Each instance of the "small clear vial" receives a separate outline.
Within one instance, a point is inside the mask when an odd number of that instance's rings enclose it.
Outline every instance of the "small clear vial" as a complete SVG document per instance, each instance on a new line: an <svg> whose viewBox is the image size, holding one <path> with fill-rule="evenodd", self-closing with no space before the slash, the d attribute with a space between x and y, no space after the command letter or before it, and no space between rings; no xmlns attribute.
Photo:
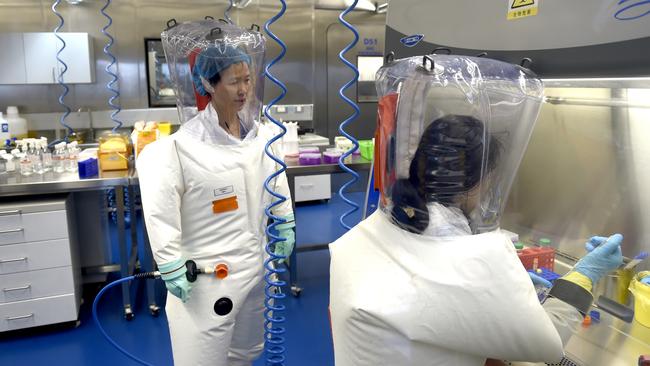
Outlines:
<svg viewBox="0 0 650 366"><path fill-rule="evenodd" d="M32 162L31 158L27 155L25 154L21 154L20 161L20 174L23 176L28 176L32 175L33 171Z"/></svg>
<svg viewBox="0 0 650 366"><path fill-rule="evenodd" d="M43 138L42 137L40 144L41 144L42 156L43 170L46 172L52 171L53 166L52 155L47 145L47 140Z"/></svg>
<svg viewBox="0 0 650 366"><path fill-rule="evenodd" d="M30 145L30 149L32 164L32 168L34 173L39 174L43 174L44 172L43 164L42 159L42 150L38 147L36 142L34 142Z"/></svg>
<svg viewBox="0 0 650 366"><path fill-rule="evenodd" d="M6 170L9 174L9 172L14 172L16 169L16 164L13 155L9 154L6 154L2 156L5 161Z"/></svg>
<svg viewBox="0 0 650 366"><path fill-rule="evenodd" d="M66 168L66 163L65 142L56 145L54 154L52 158L53 160L53 169L55 173L61 173L65 172Z"/></svg>
<svg viewBox="0 0 650 366"><path fill-rule="evenodd" d="M78 165L77 161L78 157L78 152L77 143L74 141L68 145L68 149L66 162L67 162L66 168L65 170L69 172L77 172L78 170Z"/></svg>

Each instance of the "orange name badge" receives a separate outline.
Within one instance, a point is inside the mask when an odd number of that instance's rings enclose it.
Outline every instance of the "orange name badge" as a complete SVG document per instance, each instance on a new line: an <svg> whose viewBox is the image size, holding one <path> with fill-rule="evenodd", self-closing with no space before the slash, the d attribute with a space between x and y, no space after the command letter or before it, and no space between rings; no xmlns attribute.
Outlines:
<svg viewBox="0 0 650 366"><path fill-rule="evenodd" d="M238 204L237 197L234 192L233 186L229 186L213 190L214 194L217 199L212 202L212 209L214 214L217 214L237 210L238 208Z"/></svg>

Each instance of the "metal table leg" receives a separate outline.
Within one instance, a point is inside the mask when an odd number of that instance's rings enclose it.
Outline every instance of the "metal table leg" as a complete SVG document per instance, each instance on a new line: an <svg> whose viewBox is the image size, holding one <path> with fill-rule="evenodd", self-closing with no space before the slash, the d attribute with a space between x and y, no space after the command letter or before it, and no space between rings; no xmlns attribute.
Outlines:
<svg viewBox="0 0 650 366"><path fill-rule="evenodd" d="M125 223L124 200L124 186L116 186L115 189L118 237L120 256L120 274L123 278L129 276L129 266L130 252L127 248L126 238ZM134 316L131 305L130 296L130 286L129 282L123 282L121 286L124 311L124 315L127 320L132 320Z"/></svg>
<svg viewBox="0 0 650 366"><path fill-rule="evenodd" d="M297 241L298 223L296 214L295 199L295 193L292 199L292 208L296 222L295 229L294 227L296 242L294 248L290 256L287 264L289 268L289 281L291 293L296 297L300 296L302 289L297 283L298 279L297 268L298 263L297 256L298 249L297 246ZM289 187L290 194L294 192L294 177L287 176Z"/></svg>
<svg viewBox="0 0 650 366"><path fill-rule="evenodd" d="M289 262L287 263L289 267L290 281L290 287L292 294L296 297L300 296L301 292L302 292L302 288L298 286L297 279L297 248L294 248L289 258Z"/></svg>
<svg viewBox="0 0 650 366"><path fill-rule="evenodd" d="M151 250L146 225L143 218L143 242L144 240L143 256L144 256L142 265L145 269L145 271L154 271L156 267ZM158 316L160 309L156 302L155 297L155 279L146 279L146 286L147 298L151 315Z"/></svg>

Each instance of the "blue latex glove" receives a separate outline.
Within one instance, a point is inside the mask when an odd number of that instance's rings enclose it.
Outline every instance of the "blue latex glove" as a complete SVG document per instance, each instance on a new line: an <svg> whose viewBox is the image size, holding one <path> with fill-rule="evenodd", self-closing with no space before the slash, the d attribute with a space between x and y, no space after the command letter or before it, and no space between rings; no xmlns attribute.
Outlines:
<svg viewBox="0 0 650 366"><path fill-rule="evenodd" d="M585 244L586 250L590 252L575 265L574 270L588 277L594 284L603 276L619 267L623 262L621 246L624 237L620 234L614 234L608 238L596 236L593 237Z"/></svg>
<svg viewBox="0 0 650 366"><path fill-rule="evenodd" d="M552 283L549 281L531 272L528 272L529 275L535 287L536 286L542 286L548 288L552 287Z"/></svg>
<svg viewBox="0 0 650 366"><path fill-rule="evenodd" d="M157 265L161 274L161 278L164 280L167 290L175 296L185 302L189 299L191 289L191 285L186 276L187 270L183 258L169 263Z"/></svg>
<svg viewBox="0 0 650 366"><path fill-rule="evenodd" d="M274 254L283 258L279 259L278 261L280 264L284 262L286 258L290 256L294 248L295 244L295 235L294 231L295 223L294 215L290 214L281 218L287 221L286 222L275 226L278 231L278 236L285 239L284 241L278 241L275 245Z"/></svg>

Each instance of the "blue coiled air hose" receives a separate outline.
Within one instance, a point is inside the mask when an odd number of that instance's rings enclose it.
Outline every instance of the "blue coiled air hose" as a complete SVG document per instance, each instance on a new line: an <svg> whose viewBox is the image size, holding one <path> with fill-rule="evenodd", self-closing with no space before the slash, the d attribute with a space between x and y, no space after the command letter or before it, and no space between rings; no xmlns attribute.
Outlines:
<svg viewBox="0 0 650 366"><path fill-rule="evenodd" d="M264 263L266 271L264 279L266 283L265 290L265 342L266 364L283 366L285 362L285 339L284 335L285 329L281 324L285 322L285 317L281 314L286 309L285 305L280 303L287 296L279 291L281 287L286 285L286 282L279 279L279 275L286 272L286 268L275 268L278 259L285 258L275 255L274 250L276 243L286 240L272 232L276 226L285 222L285 220L271 213L272 208L286 201L286 197L272 190L270 186L271 181L286 171L286 165L282 160L272 154L270 147L273 143L284 136L286 129L281 123L270 114L270 108L286 95L287 87L270 73L270 68L286 55L287 47L268 27L282 17L286 10L286 4L284 0L280 0L282 6L280 12L266 22L264 28L267 35L278 43L281 48L281 53L265 67L265 76L281 89L281 94L271 101L264 110L264 114L269 120L280 128L282 132L270 139L265 147L265 153L281 167L264 181L264 187L267 192L277 199L265 208L265 215L273 221L266 229L266 234L270 241L266 244L266 251L269 257Z"/></svg>
<svg viewBox="0 0 650 366"><path fill-rule="evenodd" d="M58 75L58 84L64 89L58 99L59 104L64 108L65 112L60 118L60 124L65 128L66 132L65 140L67 143L69 135L74 132L70 126L66 124L65 120L71 112L70 107L66 105L64 100L69 92L69 87L64 83L63 78L64 74L67 72L68 68L67 64L62 60L60 56L62 52L66 47L66 43L62 37L58 34L64 25L65 23L63 18L56 8L61 2L61 0L56 0L53 4L51 9L59 19L59 23L54 30L55 35L62 43L61 47L58 50L56 56L57 61L61 64L63 68Z"/></svg>
<svg viewBox="0 0 650 366"><path fill-rule="evenodd" d="M109 39L108 43L104 46L103 51L110 59L110 63L105 68L106 73L111 76L111 80L107 84L105 88L113 94L109 99L108 103L113 110L111 114L111 120L115 123L115 127L111 130L114 132L122 126L122 122L117 119L117 115L121 110L120 104L115 104L115 100L120 97L120 93L118 89L114 88L114 84L118 81L118 75L110 70L116 63L116 58L110 51L110 49L114 43L114 38L107 31L113 22L112 18L106 13L106 9L111 5L112 0L107 0L105 5L101 9L100 11L103 16L107 18L108 22L102 29L102 33Z"/></svg>
<svg viewBox="0 0 650 366"><path fill-rule="evenodd" d="M359 39L359 34L355 28L348 22L344 18L347 14L354 10L359 0L355 0L352 4L339 15L339 22L352 31L354 35L354 40L343 49L339 54L339 59L346 65L354 71L355 77L346 83L339 91L339 97L353 108L354 113L339 125L339 132L353 143L353 148L345 152L340 158L338 163L341 169L352 175L352 179L341 186L338 192L340 197L349 205L353 207L350 210L342 214L339 220L341 225L348 230L352 227L343 221L346 217L359 210L359 205L345 196L345 190L359 180L359 174L347 166L344 161L347 157L351 156L353 152L359 148L359 142L354 137L347 133L344 129L347 125L358 117L360 113L360 109L352 100L345 96L344 91L358 81L359 73L357 67L346 59L345 60L344 54L354 47Z"/></svg>

